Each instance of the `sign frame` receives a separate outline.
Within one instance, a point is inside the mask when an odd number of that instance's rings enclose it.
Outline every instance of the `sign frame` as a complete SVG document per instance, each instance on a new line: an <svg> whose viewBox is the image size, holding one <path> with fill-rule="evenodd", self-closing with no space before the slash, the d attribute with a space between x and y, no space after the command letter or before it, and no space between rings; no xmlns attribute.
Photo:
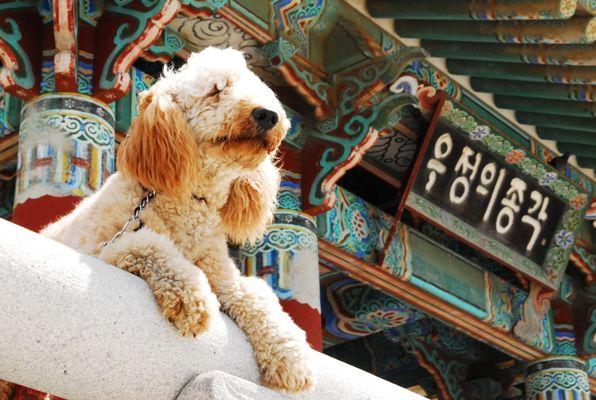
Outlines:
<svg viewBox="0 0 596 400"><path fill-rule="evenodd" d="M432 118L414 164L397 212L398 221L405 209L447 232L478 251L544 287L556 292L562 280L585 209L588 204L588 193L573 183L560 173L497 129L476 116L464 106L456 102L445 93L441 92ZM542 191L563 202L564 208L543 261L541 265L515 250L511 249L500 240L452 214L446 207L442 207L419 195L412 190L424 166L423 162L439 122L447 124L457 133L469 141L473 140L482 150L482 154L486 153L497 159L500 165L505 165L525 178L524 180L540 187Z"/></svg>

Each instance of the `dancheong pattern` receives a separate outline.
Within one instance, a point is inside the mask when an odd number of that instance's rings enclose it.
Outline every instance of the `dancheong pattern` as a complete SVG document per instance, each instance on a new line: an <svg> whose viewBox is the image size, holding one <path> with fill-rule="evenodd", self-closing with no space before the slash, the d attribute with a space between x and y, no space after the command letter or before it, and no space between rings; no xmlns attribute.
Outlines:
<svg viewBox="0 0 596 400"><path fill-rule="evenodd" d="M108 106L88 96L73 94L46 94L35 99L23 108L19 144L19 169L15 202L19 204L29 198L34 198L44 192L59 196L71 195L84 197L94 192L114 170L114 115Z"/></svg>
<svg viewBox="0 0 596 400"><path fill-rule="evenodd" d="M535 363L529 365L526 370L526 391L527 399L545 400L554 399L567 399L590 400L590 391L587 372L585 370L584 362L579 359L571 357L554 357Z"/></svg>
<svg viewBox="0 0 596 400"><path fill-rule="evenodd" d="M293 281L297 274L296 268L304 268L304 265L296 265L294 261L297 255L306 256L310 259L318 260L318 250L315 221L312 217L300 211L300 187L298 183L300 175L284 170L284 176L278 196L278 208L276 212L274 221L268 228L264 236L253 243L247 243L240 248L236 255L237 260L243 273L250 276L259 276L267 281L281 299L293 299Z"/></svg>

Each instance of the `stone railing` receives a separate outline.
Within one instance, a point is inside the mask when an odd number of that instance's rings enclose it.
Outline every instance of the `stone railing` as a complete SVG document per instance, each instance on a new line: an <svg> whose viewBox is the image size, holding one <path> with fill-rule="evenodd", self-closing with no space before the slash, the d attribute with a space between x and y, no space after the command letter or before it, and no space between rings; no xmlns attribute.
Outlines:
<svg viewBox="0 0 596 400"><path fill-rule="evenodd" d="M308 399L343 400L423 399L418 395L320 353L314 355L319 382L311 393L289 396L268 390L258 385L259 375L250 347L244 336L232 321L223 314L213 322L208 331L194 339L182 337L160 314L150 290L142 280L130 274L10 223L0 220L0 378L73 400L80 399L251 399L260 400L294 398Z"/></svg>

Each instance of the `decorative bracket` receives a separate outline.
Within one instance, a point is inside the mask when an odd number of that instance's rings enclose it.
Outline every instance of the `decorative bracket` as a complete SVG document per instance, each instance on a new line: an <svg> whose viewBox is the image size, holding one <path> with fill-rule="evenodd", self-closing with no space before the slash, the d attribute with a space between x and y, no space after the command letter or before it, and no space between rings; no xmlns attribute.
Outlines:
<svg viewBox="0 0 596 400"><path fill-rule="evenodd" d="M102 19L98 23L96 34L98 37L115 38L111 40L97 40L96 53L94 65L94 79L95 97L106 102L110 102L124 95L130 88L132 82L129 71L135 60L144 53L145 49L153 44L160 36L163 29L176 15L182 6L179 0L128 0L108 3Z"/></svg>
<svg viewBox="0 0 596 400"><path fill-rule="evenodd" d="M400 47L384 57L370 60L334 76L333 83L335 98L334 114L318 123L319 133L312 134L307 140L303 153L306 158L303 163L306 167L303 173L303 203L305 211L314 215L327 211L335 202L333 190L338 179L359 162L368 148L372 146L381 132L396 126L400 118L400 111L403 106L417 103L416 97L409 93L390 93L385 90L393 81L397 80L403 70L412 60L427 55L422 49L416 48Z"/></svg>
<svg viewBox="0 0 596 400"><path fill-rule="evenodd" d="M26 100L36 95L39 90L41 68L41 55L42 51L40 38L42 34L42 21L34 1L10 1L0 4L0 56L3 66L0 72L0 83L5 91Z"/></svg>
<svg viewBox="0 0 596 400"><path fill-rule="evenodd" d="M265 54L269 59L271 66L278 69L287 82L296 89L297 92L302 95L307 102L315 108L314 113L316 118L320 119L330 115L335 105L335 92L334 87L321 79L312 72L299 67L293 58L297 53L298 49L290 42L282 37L278 38L264 45L263 50Z"/></svg>
<svg viewBox="0 0 596 400"><path fill-rule="evenodd" d="M149 61L158 61L162 63L166 63L175 56L176 53L182 50L185 46L185 40L176 32L171 29L167 28L163 30L163 31L159 40L143 53L143 58Z"/></svg>
<svg viewBox="0 0 596 400"><path fill-rule="evenodd" d="M543 321L546 315L549 311L551 307L551 300L555 297L555 292L548 290L532 281L530 285L530 290L528 296L524 302L522 307L521 318L513 328L513 332L519 337L535 347L541 347L545 344L535 342L541 338L540 334ZM552 339L549 345L552 351Z"/></svg>

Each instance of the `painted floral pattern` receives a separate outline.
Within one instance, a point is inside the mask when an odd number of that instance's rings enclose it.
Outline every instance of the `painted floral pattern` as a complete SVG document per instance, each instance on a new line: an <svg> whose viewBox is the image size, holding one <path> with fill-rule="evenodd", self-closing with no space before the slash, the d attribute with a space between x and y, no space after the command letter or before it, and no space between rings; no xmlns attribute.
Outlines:
<svg viewBox="0 0 596 400"><path fill-rule="evenodd" d="M554 172L547 172L542 175L539 179L539 184L543 186L549 186L556 181L558 175Z"/></svg>
<svg viewBox="0 0 596 400"><path fill-rule="evenodd" d="M562 229L562 230L558 232L555 236L555 240L556 244L564 249L567 249L573 245L575 239L573 233L568 231L567 229Z"/></svg>
<svg viewBox="0 0 596 400"><path fill-rule="evenodd" d="M488 126L484 125L479 125L470 133L470 137L474 140L479 140L481 141L482 139L490 134L490 129Z"/></svg>
<svg viewBox="0 0 596 400"><path fill-rule="evenodd" d="M505 158L506 162L510 163L511 164L515 164L519 162L523 159L525 158L525 154L522 150L515 149L508 153Z"/></svg>
<svg viewBox="0 0 596 400"><path fill-rule="evenodd" d="M398 326L408 322L409 314L400 310L391 310L379 309L370 312L365 316L358 316L360 317L356 322L359 326L370 333Z"/></svg>
<svg viewBox="0 0 596 400"><path fill-rule="evenodd" d="M571 205L575 210L579 210L584 208L586 206L587 202L587 196L583 194L579 194L571 199L570 201Z"/></svg>

